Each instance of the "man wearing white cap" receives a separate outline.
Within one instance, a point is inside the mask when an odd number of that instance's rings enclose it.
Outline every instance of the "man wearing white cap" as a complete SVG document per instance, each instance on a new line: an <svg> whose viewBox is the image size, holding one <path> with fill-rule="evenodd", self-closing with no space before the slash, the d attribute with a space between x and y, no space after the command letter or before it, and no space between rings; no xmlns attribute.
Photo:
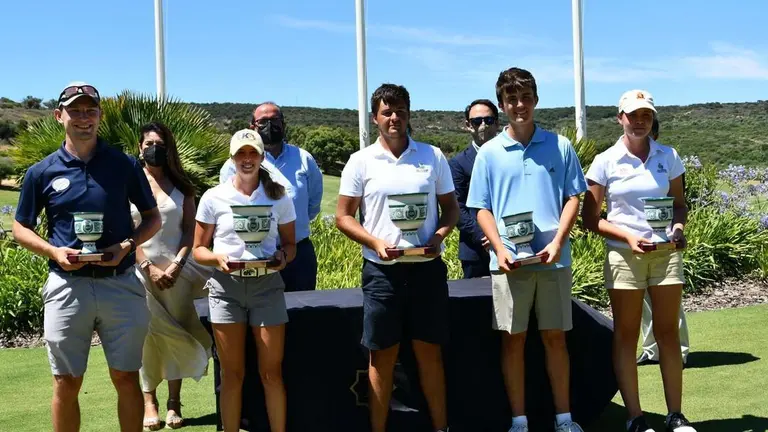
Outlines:
<svg viewBox="0 0 768 432"><path fill-rule="evenodd" d="M657 340L667 409L666 432L696 432L682 413L682 366L678 319L684 281L682 252L678 250L655 250L646 252L642 246L663 239L650 227L644 208L646 198L672 198L673 221L666 228L666 238L685 246L684 230L688 213L682 179L685 169L678 153L672 148L656 142L650 135L656 112L652 95L645 90L632 90L623 94L619 101L618 118L624 133L611 148L596 156L587 174L588 188L582 211L582 217L586 228L606 238L605 283L609 293L614 318L613 353L614 368L621 394L628 412L627 431L632 432L653 431L645 421L640 404L637 378L636 349L639 335L644 295L647 289L652 300L654 334ZM600 211L604 199L607 203L607 216L603 218Z"/></svg>
<svg viewBox="0 0 768 432"><path fill-rule="evenodd" d="M13 230L15 240L24 247L48 259L49 276L42 290L44 305L44 337L54 378L52 408L53 428L55 432L80 430L80 416L78 397L86 368L93 330L100 336L112 381L118 395L118 415L121 431L142 431L143 399L139 382L143 346L150 318L146 303L144 287L133 271L136 245L146 242L160 229L161 219L149 183L138 161L100 139L97 135L101 116L100 95L96 88L84 82L72 82L61 92L53 115L65 129L65 139L59 149L28 169L24 178ZM109 261L86 264L74 262L68 257L79 253L84 244L75 233L74 212L102 213L103 234L96 242L96 249L113 255ZM48 220L49 239L42 239L34 231L38 215L44 209ZM132 202L141 214L141 224L134 231L130 207Z"/></svg>

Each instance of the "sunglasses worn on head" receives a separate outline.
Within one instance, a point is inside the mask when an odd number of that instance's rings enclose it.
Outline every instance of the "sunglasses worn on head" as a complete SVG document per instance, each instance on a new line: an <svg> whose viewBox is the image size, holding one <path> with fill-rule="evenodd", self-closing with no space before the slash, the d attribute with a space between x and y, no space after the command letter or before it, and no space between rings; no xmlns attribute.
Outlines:
<svg viewBox="0 0 768 432"><path fill-rule="evenodd" d="M59 97L59 102L65 101L78 94L85 94L90 96L96 99L100 99L99 93L95 87L88 85L82 86L71 86L64 89L61 93Z"/></svg>
<svg viewBox="0 0 768 432"><path fill-rule="evenodd" d="M471 125L475 127L479 127L484 121L486 123L485 124L489 126L494 124L496 120L495 118L491 116L486 116L488 117L480 117L470 118L469 121Z"/></svg>

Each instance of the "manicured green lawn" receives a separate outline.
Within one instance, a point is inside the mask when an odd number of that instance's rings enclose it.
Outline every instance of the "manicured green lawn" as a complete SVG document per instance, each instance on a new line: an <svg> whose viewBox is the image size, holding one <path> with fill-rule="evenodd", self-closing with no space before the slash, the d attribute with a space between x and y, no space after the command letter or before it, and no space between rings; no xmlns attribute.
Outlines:
<svg viewBox="0 0 768 432"><path fill-rule="evenodd" d="M768 304L746 308L689 314L692 350L684 377L685 383L684 412L695 424L697 432L768 432L768 348L764 331L768 326ZM51 380L45 350L41 348L0 350L0 401L0 431L33 431L50 430L50 410ZM98 346L91 350L88 372L84 381L81 398L82 431L108 431L119 430L115 414L116 398L108 377L103 352ZM215 402L213 390L213 377L209 375L197 383L191 380L184 381L182 398L189 431L214 431ZM663 431L663 417L666 413L658 366L642 366L639 370L641 401L656 432ZM599 421L587 428L587 432L623 431L625 412L618 394ZM158 399L165 401L166 391L161 389Z"/></svg>

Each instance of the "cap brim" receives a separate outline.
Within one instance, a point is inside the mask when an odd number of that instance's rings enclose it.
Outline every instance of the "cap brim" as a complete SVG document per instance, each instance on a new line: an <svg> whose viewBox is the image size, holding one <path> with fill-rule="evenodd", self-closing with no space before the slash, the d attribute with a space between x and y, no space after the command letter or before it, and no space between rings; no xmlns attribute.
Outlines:
<svg viewBox="0 0 768 432"><path fill-rule="evenodd" d="M64 107L71 105L73 102L81 97L87 97L91 99L96 105L100 104L100 100L90 95L83 93L79 93L64 101L59 104L61 106L66 106Z"/></svg>
<svg viewBox="0 0 768 432"><path fill-rule="evenodd" d="M244 143L234 147L230 147L230 156L234 156L241 148L248 146L254 148L258 153L263 155L264 154L264 150L256 145L249 143Z"/></svg>
<svg viewBox="0 0 768 432"><path fill-rule="evenodd" d="M654 112L658 112L653 105L647 101L642 99L638 99L640 100L633 101L622 107L621 111L626 113L630 113L642 108L646 108L651 110Z"/></svg>

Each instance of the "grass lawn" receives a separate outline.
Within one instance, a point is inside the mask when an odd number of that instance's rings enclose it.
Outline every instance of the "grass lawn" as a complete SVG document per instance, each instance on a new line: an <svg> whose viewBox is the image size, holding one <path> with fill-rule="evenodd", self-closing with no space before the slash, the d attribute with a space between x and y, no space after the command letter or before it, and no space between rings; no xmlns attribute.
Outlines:
<svg viewBox="0 0 768 432"><path fill-rule="evenodd" d="M6 205L12 206L15 208L18 203L19 192L17 191L6 189L0 189L0 208ZM12 226L11 225L14 216L10 215L0 214L0 222L6 230L10 230Z"/></svg>
<svg viewBox="0 0 768 432"><path fill-rule="evenodd" d="M688 367L684 374L685 386L684 411L699 432L768 432L768 359L768 346L763 331L768 325L768 304L740 309L691 313L689 318L692 346ZM0 350L0 399L7 402L0 405L0 431L31 431L50 430L49 404L51 392L50 373L44 348ZM88 370L81 393L82 431L119 430L115 414L116 399L108 377L103 353L100 348L92 348ZM198 383L186 379L183 389L183 411L189 426L183 430L196 431L215 430L215 401L213 393L213 376L207 376ZM641 400L652 426L658 432L663 431L663 417L666 413L658 366L641 366L639 370ZM587 428L587 432L623 431L625 412L618 394L599 421ZM165 401L166 391L161 388L158 399Z"/></svg>

